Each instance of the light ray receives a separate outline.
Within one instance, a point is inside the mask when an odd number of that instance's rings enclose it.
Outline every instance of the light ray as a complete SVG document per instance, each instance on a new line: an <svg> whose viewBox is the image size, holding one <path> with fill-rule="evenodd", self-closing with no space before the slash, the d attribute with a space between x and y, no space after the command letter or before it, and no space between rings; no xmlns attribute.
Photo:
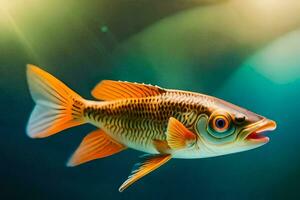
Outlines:
<svg viewBox="0 0 300 200"><path fill-rule="evenodd" d="M2 14L0 17L3 19L1 20L5 20L9 27L11 27L18 38L19 40L25 48L27 52L33 59L37 60L37 55L35 52L33 47L29 41L23 33L17 24L16 20L13 17L9 12L9 11L8 7L2 6L4 7L0 7L0 10Z"/></svg>
<svg viewBox="0 0 300 200"><path fill-rule="evenodd" d="M267 78L278 84L285 84L300 80L300 59L299 55L300 49L300 30L298 30L287 34L280 38L276 40L269 45L258 52L248 60L245 64L253 66L254 71L255 70Z"/></svg>

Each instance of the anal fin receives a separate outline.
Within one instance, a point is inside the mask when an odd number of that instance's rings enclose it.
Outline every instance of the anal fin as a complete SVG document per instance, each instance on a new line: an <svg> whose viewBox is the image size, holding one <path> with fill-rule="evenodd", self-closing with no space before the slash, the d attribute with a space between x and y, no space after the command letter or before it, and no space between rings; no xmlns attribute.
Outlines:
<svg viewBox="0 0 300 200"><path fill-rule="evenodd" d="M171 159L171 155L169 154L159 154L157 155L146 155L141 157L142 160L139 163L135 164L133 169L130 175L126 181L120 186L119 191L121 192L123 191L131 185L138 180L151 172L159 167L164 164Z"/></svg>
<svg viewBox="0 0 300 200"><path fill-rule="evenodd" d="M86 136L81 143L77 149L71 157L67 164L67 166L71 166L70 167L79 165L89 161L97 159L106 157L117 153L127 148L127 147L122 144L119 143L113 139L102 130L98 128L98 130L93 131Z"/></svg>

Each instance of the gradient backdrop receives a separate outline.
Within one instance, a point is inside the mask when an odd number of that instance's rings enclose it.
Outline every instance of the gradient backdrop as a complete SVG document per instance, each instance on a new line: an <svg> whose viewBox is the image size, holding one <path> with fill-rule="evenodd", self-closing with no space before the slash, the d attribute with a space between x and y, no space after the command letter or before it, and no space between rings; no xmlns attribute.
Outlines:
<svg viewBox="0 0 300 200"><path fill-rule="evenodd" d="M91 0L87 1L65 0L0 0L0 132L0 199L72 199L97 200L134 199L147 200L174 199L300 199L300 174L300 117L300 0L137 0ZM141 152L129 150L114 156L96 161L74 168L66 168L64 164L85 135L95 127L88 125L68 130L49 138L38 140L29 139L25 133L27 120L34 105L27 88L24 66L28 63L36 64L55 75L84 97L91 98L90 91L102 79L124 80L156 84L163 87L196 91L216 96L266 116L277 121L278 129L270 134L271 141L263 147L246 152L213 158L193 160L173 160L158 170L147 176L123 193L117 191L118 187L126 178Z"/></svg>

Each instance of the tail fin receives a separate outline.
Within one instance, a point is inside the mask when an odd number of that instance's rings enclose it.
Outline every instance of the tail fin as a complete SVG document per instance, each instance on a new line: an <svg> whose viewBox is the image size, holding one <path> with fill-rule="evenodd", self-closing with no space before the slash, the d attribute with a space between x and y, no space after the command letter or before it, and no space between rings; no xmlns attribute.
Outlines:
<svg viewBox="0 0 300 200"><path fill-rule="evenodd" d="M29 87L32 97L36 104L36 105L30 117L27 128L27 136L34 138L41 138L49 136L57 133L65 129L79 125L85 123L83 117L84 99L70 89L64 84L54 77L48 73L35 66L31 65L27 65L27 76Z"/></svg>

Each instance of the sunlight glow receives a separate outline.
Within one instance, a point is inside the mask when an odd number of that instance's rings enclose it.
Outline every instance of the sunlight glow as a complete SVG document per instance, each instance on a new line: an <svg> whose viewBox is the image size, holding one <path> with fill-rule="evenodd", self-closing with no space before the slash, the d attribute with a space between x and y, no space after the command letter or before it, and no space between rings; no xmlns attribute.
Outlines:
<svg viewBox="0 0 300 200"><path fill-rule="evenodd" d="M279 84L285 84L299 80L300 80L300 59L299 55L300 49L300 30L298 30L285 35L280 38L276 40L265 48L258 52L251 58L245 63L252 66L255 70L271 80Z"/></svg>
<svg viewBox="0 0 300 200"><path fill-rule="evenodd" d="M12 5L11 6L11 1L7 0L0 0L0 25L5 24L7 24L4 22L7 22L7 17L9 9Z"/></svg>
<svg viewBox="0 0 300 200"><path fill-rule="evenodd" d="M0 9L4 11L5 10L7 10L11 8L16 2L15 0L0 0Z"/></svg>
<svg viewBox="0 0 300 200"><path fill-rule="evenodd" d="M33 49L33 48L29 41L28 41L23 33L19 27L16 21L10 12L16 8L17 4L20 1L12 0L0 0L0 26L1 30L7 30L7 31L11 29L15 34L21 43L26 49L29 54L34 58L38 57L37 56Z"/></svg>
<svg viewBox="0 0 300 200"><path fill-rule="evenodd" d="M20 1L21 0L0 0L0 25L1 27L1 23L7 23L9 19L8 20L9 13L10 11L15 10L15 9Z"/></svg>

